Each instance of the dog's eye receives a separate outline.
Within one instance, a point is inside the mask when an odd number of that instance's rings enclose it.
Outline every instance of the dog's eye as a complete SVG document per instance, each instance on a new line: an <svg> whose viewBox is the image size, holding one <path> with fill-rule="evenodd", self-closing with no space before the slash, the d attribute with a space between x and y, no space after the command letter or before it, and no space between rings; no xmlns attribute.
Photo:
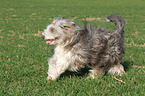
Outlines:
<svg viewBox="0 0 145 96"><path fill-rule="evenodd" d="M71 28L68 26L62 26L65 28Z"/></svg>
<svg viewBox="0 0 145 96"><path fill-rule="evenodd" d="M50 31L53 32L56 30L54 28L50 28Z"/></svg>
<svg viewBox="0 0 145 96"><path fill-rule="evenodd" d="M68 28L71 28L68 26L59 26L63 29Z"/></svg>

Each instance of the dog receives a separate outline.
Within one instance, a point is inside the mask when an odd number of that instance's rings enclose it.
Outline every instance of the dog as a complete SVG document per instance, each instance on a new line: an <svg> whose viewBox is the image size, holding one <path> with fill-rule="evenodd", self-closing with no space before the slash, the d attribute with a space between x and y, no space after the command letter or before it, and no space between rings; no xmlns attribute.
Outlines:
<svg viewBox="0 0 145 96"><path fill-rule="evenodd" d="M93 79L100 75L107 73L115 74L116 73L121 75L125 73L124 68L119 62L121 61L125 50L124 49L124 32L125 20L119 16L117 15L111 15L106 18L107 23L108 22L114 22L115 24L115 30L113 31L108 31L101 27L95 27L91 25L86 22L84 22L84 27L82 28L76 25L74 21L67 19L63 17L58 17L54 18L51 24L47 26L47 27L42 34L42 38L47 41L45 42L50 45L55 45L54 52L53 56L47 60L49 65L47 81L52 80L54 81L58 79L61 74L67 70L76 71L86 66L90 68L89 73L89 77L93 78Z"/></svg>

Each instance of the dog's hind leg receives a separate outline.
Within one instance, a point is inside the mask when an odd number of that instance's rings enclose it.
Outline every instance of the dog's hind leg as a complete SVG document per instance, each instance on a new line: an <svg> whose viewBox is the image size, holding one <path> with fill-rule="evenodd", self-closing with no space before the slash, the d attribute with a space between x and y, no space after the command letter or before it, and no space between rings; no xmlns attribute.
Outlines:
<svg viewBox="0 0 145 96"><path fill-rule="evenodd" d="M116 64L112 66L108 69L108 73L114 74L117 73L119 75L125 74L124 67L119 63Z"/></svg>

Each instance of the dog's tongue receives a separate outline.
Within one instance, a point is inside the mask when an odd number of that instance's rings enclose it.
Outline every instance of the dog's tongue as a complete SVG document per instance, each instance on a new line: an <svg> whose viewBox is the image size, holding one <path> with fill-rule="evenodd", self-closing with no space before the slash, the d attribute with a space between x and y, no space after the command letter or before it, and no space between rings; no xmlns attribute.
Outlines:
<svg viewBox="0 0 145 96"><path fill-rule="evenodd" d="M49 44L54 40L49 40L45 42L47 43L45 44Z"/></svg>

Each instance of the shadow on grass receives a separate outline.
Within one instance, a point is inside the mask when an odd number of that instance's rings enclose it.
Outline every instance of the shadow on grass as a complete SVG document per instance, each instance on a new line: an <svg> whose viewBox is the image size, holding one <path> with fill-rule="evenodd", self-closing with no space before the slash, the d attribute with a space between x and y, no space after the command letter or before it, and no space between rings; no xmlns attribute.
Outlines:
<svg viewBox="0 0 145 96"><path fill-rule="evenodd" d="M61 73L60 79L63 77L74 77L72 76L83 77L85 75L89 73L90 68L86 67L84 68L83 68L76 72L70 71L69 70L65 71L62 75Z"/></svg>
<svg viewBox="0 0 145 96"><path fill-rule="evenodd" d="M130 69L133 64L133 62L131 61L125 61L121 63L124 67L124 70L127 71Z"/></svg>
<svg viewBox="0 0 145 96"><path fill-rule="evenodd" d="M63 78L64 77L74 77L72 76L82 77L87 74L89 73L89 71L91 68L86 67L81 69L77 72L67 71L69 70L66 71L62 74L61 75L59 79ZM130 69L133 64L133 62L131 61L125 61L121 63L124 67L125 72L126 72ZM103 74L105 75L108 73Z"/></svg>

